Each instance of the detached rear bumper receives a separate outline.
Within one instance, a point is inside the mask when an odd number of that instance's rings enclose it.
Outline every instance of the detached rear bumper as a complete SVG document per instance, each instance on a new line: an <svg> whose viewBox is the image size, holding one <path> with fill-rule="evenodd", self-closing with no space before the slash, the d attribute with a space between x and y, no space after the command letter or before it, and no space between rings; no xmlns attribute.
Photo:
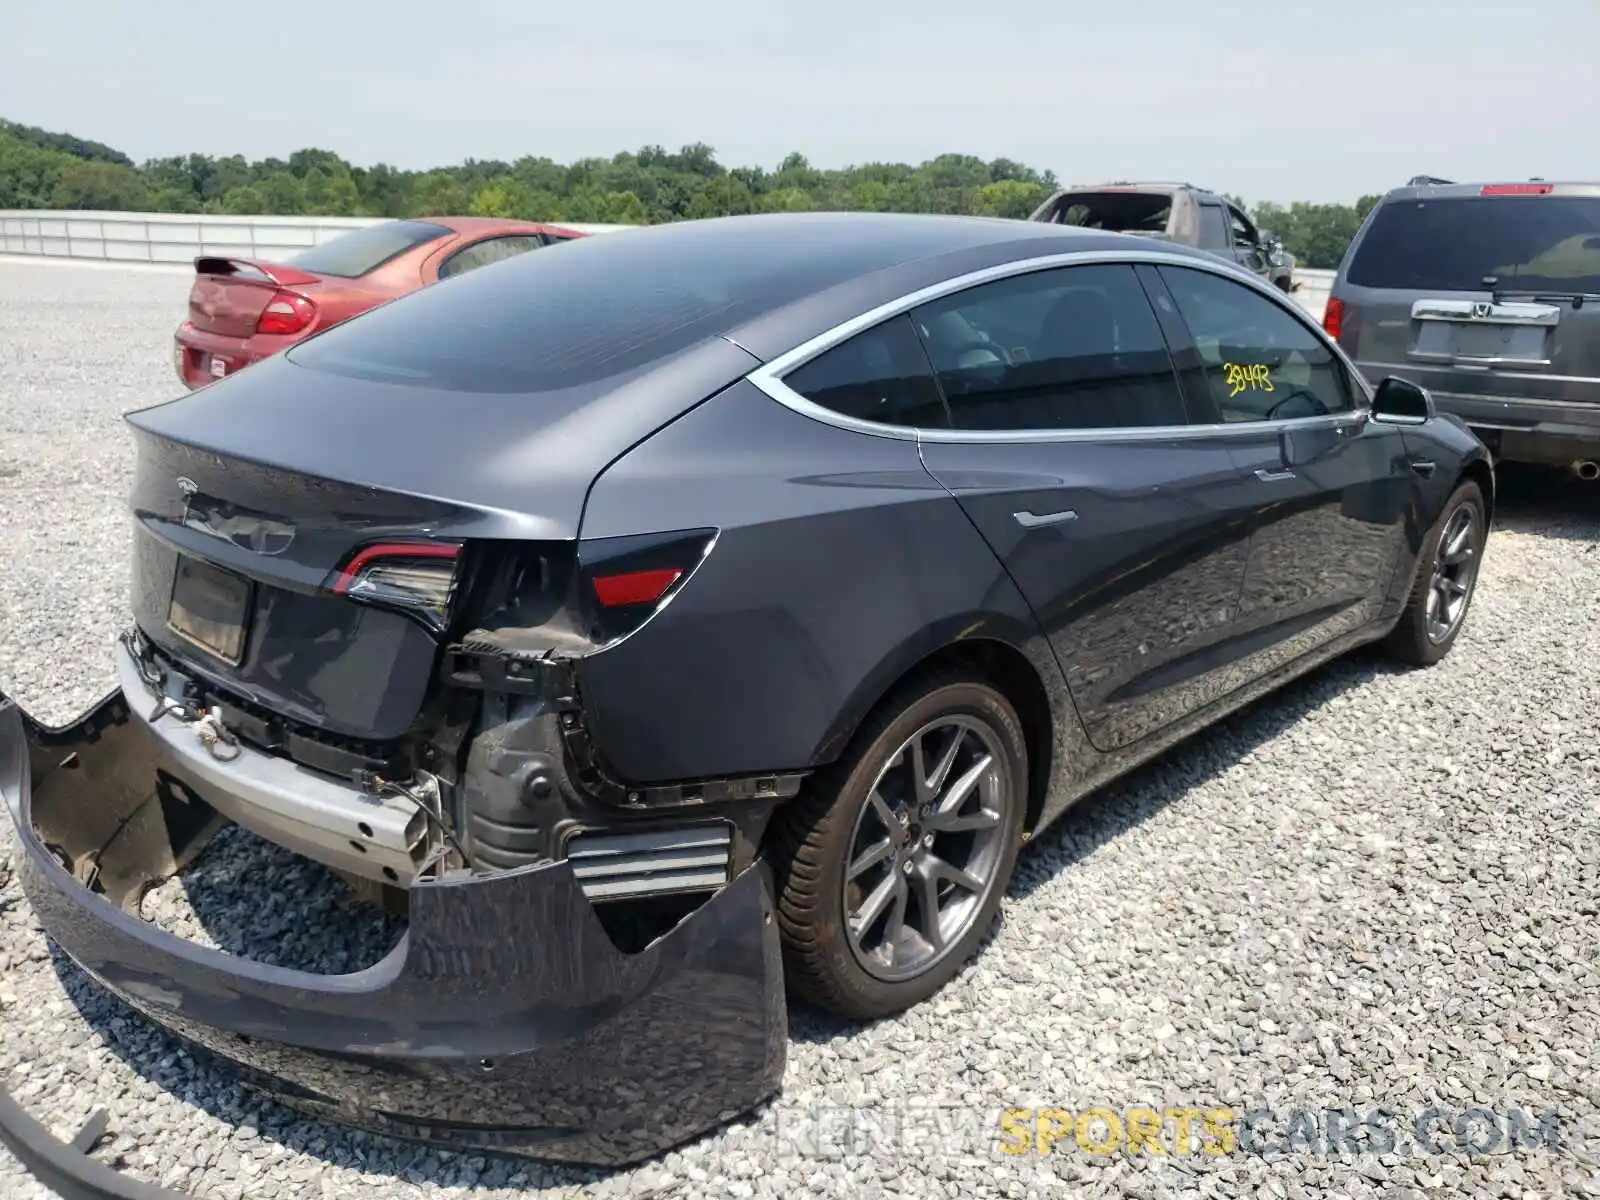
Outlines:
<svg viewBox="0 0 1600 1200"><path fill-rule="evenodd" d="M787 1030L780 955L768 889L758 867L743 872L665 936L637 954L625 954L609 939L566 862L411 888L409 932L383 960L362 972L335 976L278 968L203 947L156 929L135 914L145 883L167 876L197 854L223 819L194 787L172 787L160 743L128 708L119 690L69 729L43 729L0 695L0 793L20 836L17 873L46 933L88 974L145 1016L233 1066L245 1081L299 1108L382 1133L445 1145L596 1164L636 1161L697 1135L775 1093L784 1070ZM0 1136L42 1177L52 1172L83 1165L78 1195L160 1195L103 1190L105 1169L53 1140L0 1094ZM52 844L89 883L64 870Z"/></svg>

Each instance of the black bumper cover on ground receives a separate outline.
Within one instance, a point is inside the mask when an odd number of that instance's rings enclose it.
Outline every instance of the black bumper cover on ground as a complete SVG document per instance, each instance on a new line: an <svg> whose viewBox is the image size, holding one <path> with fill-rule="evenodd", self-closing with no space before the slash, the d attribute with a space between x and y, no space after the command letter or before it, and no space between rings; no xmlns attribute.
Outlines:
<svg viewBox="0 0 1600 1200"><path fill-rule="evenodd" d="M152 1020L231 1065L244 1080L297 1108L371 1130L439 1145L601 1165L644 1159L757 1105L777 1090L784 1070L788 1025L769 887L757 866L741 874L668 934L636 955L617 950L565 862L459 881L422 884L411 891L409 932L381 962L354 974L331 976L275 967L211 950L161 931L81 884L59 864L34 828L101 828L115 811L100 870L126 878L155 860L129 839L166 844L175 825L192 822L158 797L156 744L117 692L75 725L56 731L39 726L0 694L0 789L20 837L17 873L45 931L86 973ZM65 1196L161 1196L59 1142L0 1093L0 1138L46 1183Z"/></svg>

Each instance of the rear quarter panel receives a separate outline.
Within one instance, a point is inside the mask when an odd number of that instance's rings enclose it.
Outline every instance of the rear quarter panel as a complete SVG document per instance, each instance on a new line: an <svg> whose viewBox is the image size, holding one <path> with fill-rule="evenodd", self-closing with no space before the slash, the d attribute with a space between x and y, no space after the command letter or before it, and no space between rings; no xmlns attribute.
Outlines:
<svg viewBox="0 0 1600 1200"><path fill-rule="evenodd" d="M1062 705L1061 676L1027 604L955 501L923 469L915 442L846 431L799 415L742 380L625 455L598 479L583 517L584 539L702 527L719 528L716 546L677 595L641 631L580 663L579 680L593 734L613 770L627 782L644 783L805 769L839 755L857 724L900 676L931 653L962 638L990 638L1020 649L1032 662L1051 700L1058 728L1073 717Z"/></svg>

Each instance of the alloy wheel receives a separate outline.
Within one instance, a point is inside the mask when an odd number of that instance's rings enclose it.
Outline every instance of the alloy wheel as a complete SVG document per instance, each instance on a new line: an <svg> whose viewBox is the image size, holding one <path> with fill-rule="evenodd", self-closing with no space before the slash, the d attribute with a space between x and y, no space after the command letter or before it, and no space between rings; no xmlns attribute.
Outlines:
<svg viewBox="0 0 1600 1200"><path fill-rule="evenodd" d="M1470 504L1462 504L1448 516L1440 537L1426 603L1426 629L1429 639L1436 644L1447 640L1460 624L1469 603L1480 560L1479 522L1476 511Z"/></svg>
<svg viewBox="0 0 1600 1200"><path fill-rule="evenodd" d="M1018 787L1008 776L998 734L985 721L969 715L949 715L926 724L903 743L879 773L855 821L843 880L847 941L864 970L881 980L896 981L915 977L936 964L967 934L998 882Z"/></svg>

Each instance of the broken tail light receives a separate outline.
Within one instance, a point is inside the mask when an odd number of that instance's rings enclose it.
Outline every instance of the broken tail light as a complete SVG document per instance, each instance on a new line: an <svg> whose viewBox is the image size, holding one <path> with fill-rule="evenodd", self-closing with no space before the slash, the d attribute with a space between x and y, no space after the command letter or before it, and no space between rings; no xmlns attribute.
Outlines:
<svg viewBox="0 0 1600 1200"><path fill-rule="evenodd" d="M701 529L658 534L587 540L579 544L580 599L591 639L604 644L632 633L669 602L714 546L716 530Z"/></svg>
<svg viewBox="0 0 1600 1200"><path fill-rule="evenodd" d="M336 571L329 584L331 591L357 601L403 611L415 616L435 632L448 625L450 605L455 589L460 548L457 544L437 542L381 542L360 548Z"/></svg>

